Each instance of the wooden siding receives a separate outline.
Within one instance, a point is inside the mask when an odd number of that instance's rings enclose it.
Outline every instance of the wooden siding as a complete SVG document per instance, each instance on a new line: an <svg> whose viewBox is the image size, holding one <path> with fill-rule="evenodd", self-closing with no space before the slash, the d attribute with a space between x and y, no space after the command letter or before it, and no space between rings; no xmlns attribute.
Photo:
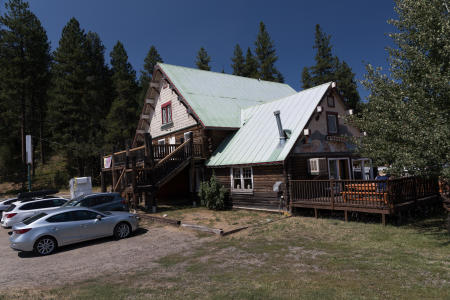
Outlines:
<svg viewBox="0 0 450 300"><path fill-rule="evenodd" d="M268 165L266 166L253 166L253 193L249 194L237 193L230 191L231 185L230 168L215 168L214 171L219 182L226 187L229 192L230 190L229 198L230 204L234 206L243 207L274 209L278 209L280 205L280 201L278 193L273 191L273 185L278 181L284 182L283 169L283 165ZM281 189L285 190L284 184L282 184ZM209 174L213 171L209 168Z"/></svg>
<svg viewBox="0 0 450 300"><path fill-rule="evenodd" d="M348 124L346 124L343 118L346 114L346 107L340 96L333 92L335 107L329 107L327 103L327 96L324 97L319 104L322 108L322 112L320 113L315 112L312 116L310 121L305 128L309 129L310 135L306 137L301 136L294 147L293 153L315 153L346 152L351 152L355 146L348 142L332 141L327 140L328 133L327 124L327 113L336 113L339 115L338 120L338 125L339 127L337 136L361 136L360 131L356 128Z"/></svg>
<svg viewBox="0 0 450 300"><path fill-rule="evenodd" d="M187 113L187 108L182 102L178 100L178 95L171 89L169 84L164 80L162 80L162 86L159 97L158 97L155 105L155 109L150 115L150 123L149 132L152 136L154 138L166 135L173 132L178 131L184 128L191 127L197 124L197 122L192 116ZM172 118L173 126L162 126L161 111L161 104L164 104L171 101L172 111Z"/></svg>

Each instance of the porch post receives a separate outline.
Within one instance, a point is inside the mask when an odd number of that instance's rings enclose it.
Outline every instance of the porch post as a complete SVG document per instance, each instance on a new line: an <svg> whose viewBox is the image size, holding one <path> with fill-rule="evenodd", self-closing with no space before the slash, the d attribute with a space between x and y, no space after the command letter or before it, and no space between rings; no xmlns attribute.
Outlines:
<svg viewBox="0 0 450 300"><path fill-rule="evenodd" d="M285 193L286 199L284 199L284 205L289 206L284 208L291 212L292 212L292 200L290 196L290 183L289 185L290 177L290 161L289 156L283 163L283 170L285 189L286 190Z"/></svg>
<svg viewBox="0 0 450 300"><path fill-rule="evenodd" d="M197 205L195 197L195 164L193 152L193 132L189 132L189 149L188 151L190 158L189 181L189 187L190 197L195 208Z"/></svg>
<svg viewBox="0 0 450 300"><path fill-rule="evenodd" d="M112 192L115 192L115 187L117 183L117 175L115 171L115 148L113 147L112 159L111 164L112 182Z"/></svg>
<svg viewBox="0 0 450 300"><path fill-rule="evenodd" d="M100 156L100 173L101 179L101 190L102 192L106 192L106 187L104 175L103 166L103 161L104 153L102 152Z"/></svg>

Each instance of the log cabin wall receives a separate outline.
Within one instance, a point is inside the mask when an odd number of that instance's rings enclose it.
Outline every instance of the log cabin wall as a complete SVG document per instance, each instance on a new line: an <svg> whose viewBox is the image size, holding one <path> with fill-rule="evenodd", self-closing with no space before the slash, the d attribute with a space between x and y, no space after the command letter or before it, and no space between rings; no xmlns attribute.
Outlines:
<svg viewBox="0 0 450 300"><path fill-rule="evenodd" d="M280 206L280 194L273 191L273 187L276 182L279 181L283 182L280 188L281 190L285 191L283 169L282 165L262 165L258 166L252 166L253 176L253 192L249 193L232 192L231 186L230 167L220 168L208 169L208 175L210 176L214 170L214 172L220 184L224 185L229 193L229 205L237 207L244 207L268 209L278 209Z"/></svg>

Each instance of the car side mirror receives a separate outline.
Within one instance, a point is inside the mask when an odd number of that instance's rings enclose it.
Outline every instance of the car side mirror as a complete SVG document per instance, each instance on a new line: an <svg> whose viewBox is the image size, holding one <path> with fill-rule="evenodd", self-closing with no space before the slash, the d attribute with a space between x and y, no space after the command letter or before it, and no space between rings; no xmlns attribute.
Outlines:
<svg viewBox="0 0 450 300"><path fill-rule="evenodd" d="M101 215L97 215L96 218L97 220L101 220L102 218L102 216Z"/></svg>

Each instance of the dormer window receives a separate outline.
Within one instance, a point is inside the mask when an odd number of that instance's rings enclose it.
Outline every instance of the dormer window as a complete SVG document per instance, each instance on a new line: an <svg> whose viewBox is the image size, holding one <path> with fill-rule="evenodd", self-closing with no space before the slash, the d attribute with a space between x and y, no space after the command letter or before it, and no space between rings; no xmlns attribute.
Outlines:
<svg viewBox="0 0 450 300"><path fill-rule="evenodd" d="M163 125L166 124L172 123L172 112L171 103L169 100L169 102L162 104L161 107L162 123Z"/></svg>

